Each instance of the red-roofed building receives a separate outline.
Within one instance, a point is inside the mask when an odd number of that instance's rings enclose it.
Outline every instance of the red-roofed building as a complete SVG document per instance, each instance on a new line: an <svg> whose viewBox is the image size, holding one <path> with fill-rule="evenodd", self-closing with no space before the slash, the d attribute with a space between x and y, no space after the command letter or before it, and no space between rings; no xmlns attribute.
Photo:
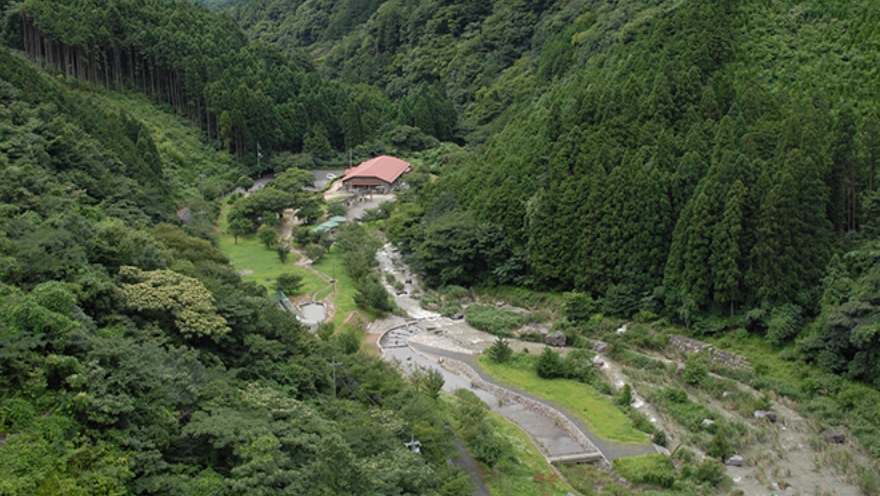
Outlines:
<svg viewBox="0 0 880 496"><path fill-rule="evenodd" d="M342 180L343 186L346 190L356 192L389 192L396 188L399 184L401 177L413 169L409 163L397 158L383 155L364 162L356 167L346 170Z"/></svg>

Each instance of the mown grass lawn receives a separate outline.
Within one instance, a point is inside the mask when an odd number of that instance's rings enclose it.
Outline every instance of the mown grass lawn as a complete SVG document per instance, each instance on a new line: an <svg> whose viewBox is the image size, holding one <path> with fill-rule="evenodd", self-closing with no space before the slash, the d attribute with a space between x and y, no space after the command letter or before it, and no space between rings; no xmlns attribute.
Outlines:
<svg viewBox="0 0 880 496"><path fill-rule="evenodd" d="M328 283L315 273L304 268L293 265L298 259L297 254L291 253L285 264L281 263L275 251L266 249L254 235L239 237L237 245L232 235L226 234L221 234L219 239L221 251L228 257L237 270L247 270L253 273L241 275L244 281L252 281L267 287L270 291L274 290L274 281L281 273L292 272L303 277L304 284L297 293L287 295L294 296L313 293L326 287ZM226 208L220 215L221 233L226 233Z"/></svg>
<svg viewBox="0 0 880 496"><path fill-rule="evenodd" d="M580 419L597 435L609 441L624 442L643 442L649 439L646 434L636 430L629 418L614 406L611 401L587 384L564 379L541 379L532 367L525 366L521 363L513 364L500 364L489 360L487 356L482 356L479 361L485 371L496 380L555 403Z"/></svg>

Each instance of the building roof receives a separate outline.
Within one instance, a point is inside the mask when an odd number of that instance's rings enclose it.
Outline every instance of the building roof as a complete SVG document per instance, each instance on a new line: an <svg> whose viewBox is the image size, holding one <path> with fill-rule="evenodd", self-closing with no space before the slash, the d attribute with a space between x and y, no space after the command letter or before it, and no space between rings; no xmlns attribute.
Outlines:
<svg viewBox="0 0 880 496"><path fill-rule="evenodd" d="M311 232L321 233L337 227L343 223L347 222L347 218L340 216L336 216L323 223L313 228Z"/></svg>
<svg viewBox="0 0 880 496"><path fill-rule="evenodd" d="M411 170L411 166L409 163L394 157L383 155L364 162L356 167L346 170L343 182L347 182L356 178L377 178L388 183L393 183L403 174Z"/></svg>

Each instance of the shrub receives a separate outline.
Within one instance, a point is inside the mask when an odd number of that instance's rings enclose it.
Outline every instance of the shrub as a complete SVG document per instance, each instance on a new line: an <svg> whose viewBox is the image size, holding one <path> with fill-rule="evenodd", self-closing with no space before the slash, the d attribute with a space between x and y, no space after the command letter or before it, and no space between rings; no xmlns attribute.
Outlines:
<svg viewBox="0 0 880 496"><path fill-rule="evenodd" d="M326 209L328 216L345 216L347 213L347 208L341 203L336 202L328 205Z"/></svg>
<svg viewBox="0 0 880 496"><path fill-rule="evenodd" d="M349 355L355 353L359 350L361 340L360 331L356 328L350 327L336 337L339 348L344 354Z"/></svg>
<svg viewBox="0 0 880 496"><path fill-rule="evenodd" d="M665 447L668 443L668 438L665 432L661 430L657 430L653 436L652 442L657 445Z"/></svg>
<svg viewBox="0 0 880 496"><path fill-rule="evenodd" d="M323 246L315 244L313 244L306 247L304 251L305 255L315 263L323 257L327 250Z"/></svg>
<svg viewBox="0 0 880 496"><path fill-rule="evenodd" d="M780 345L796 335L802 326L802 308L796 305L789 304L773 308L770 314L770 318L767 324L767 329L766 336L767 340L776 345Z"/></svg>
<svg viewBox="0 0 880 496"><path fill-rule="evenodd" d="M470 292L466 289L457 285L449 285L440 289L440 293L449 298L459 299L465 297L470 297Z"/></svg>
<svg viewBox="0 0 880 496"><path fill-rule="evenodd" d="M539 357L535 365L535 369L539 377L547 379L562 377L564 376L564 369L563 362L559 354L548 347L545 347L542 353Z"/></svg>
<svg viewBox="0 0 880 496"><path fill-rule="evenodd" d="M371 307L380 311L389 312L394 309L393 303L388 293L379 281L375 276L369 276L355 282L355 289L358 291L354 298L357 305L363 307Z"/></svg>
<svg viewBox="0 0 880 496"><path fill-rule="evenodd" d="M689 384L696 385L704 383L708 377L708 369L704 362L705 362L705 358L700 354L693 354L688 357L686 362L684 371L682 375L682 380Z"/></svg>
<svg viewBox="0 0 880 496"><path fill-rule="evenodd" d="M476 328L503 337L510 337L513 330L521 326L525 320L524 316L517 313L506 310L500 309L490 305L480 304L468 306L466 317L467 323Z"/></svg>
<svg viewBox="0 0 880 496"><path fill-rule="evenodd" d="M308 244L311 240L311 231L308 227L300 226L294 232L293 239L295 244L299 246L304 246Z"/></svg>
<svg viewBox="0 0 880 496"><path fill-rule="evenodd" d="M614 403L620 407L625 411L631 407L633 400L633 395L631 387L629 384L624 384L623 388L621 388L620 393L614 399Z"/></svg>
<svg viewBox="0 0 880 496"><path fill-rule="evenodd" d="M724 482L727 478L725 467L718 461L711 459L706 459L697 465L693 473L693 479L700 484L707 483L714 487L718 486Z"/></svg>
<svg viewBox="0 0 880 496"><path fill-rule="evenodd" d="M317 334L319 338L323 341L328 341L332 337L335 332L335 324L331 321L329 322L322 322L318 324L317 329Z"/></svg>
<svg viewBox="0 0 880 496"><path fill-rule="evenodd" d="M508 362L513 357L513 350L511 349L507 340L503 338L496 338L495 342L485 351L491 360L500 363Z"/></svg>
<svg viewBox="0 0 880 496"><path fill-rule="evenodd" d="M290 247L285 244L279 244L276 248L276 252L278 256L280 261L283 264L285 264L290 252Z"/></svg>
<svg viewBox="0 0 880 496"><path fill-rule="evenodd" d="M622 340L633 345L643 348L655 350L662 350L667 346L668 340L668 336L663 333L659 333L642 324L629 325L626 333L622 335Z"/></svg>
<svg viewBox="0 0 880 496"><path fill-rule="evenodd" d="M565 294L563 310L565 317L573 322L580 321L588 321L592 315L596 313L599 308L597 302L587 293L583 293L575 291Z"/></svg>
<svg viewBox="0 0 880 496"><path fill-rule="evenodd" d="M485 420L478 424L474 429L467 431L463 437L475 459L492 467L505 458L512 457L513 447L506 440L495 433Z"/></svg>
<svg viewBox="0 0 880 496"><path fill-rule="evenodd" d="M639 456L618 458L611 463L621 476L637 484L650 484L660 486L666 488L671 487L675 480L675 470L671 459L661 454L649 454Z"/></svg>
<svg viewBox="0 0 880 496"><path fill-rule="evenodd" d="M632 421L635 428L652 436L660 432L654 424L646 414L638 410L630 408L628 412L628 415Z"/></svg>
<svg viewBox="0 0 880 496"><path fill-rule="evenodd" d="M619 284L610 287L607 292L603 301L604 311L609 314L624 317L631 317L638 309L640 304L640 300L631 287L625 284Z"/></svg>
<svg viewBox="0 0 880 496"><path fill-rule="evenodd" d="M446 317L450 317L454 315L459 312L460 308L457 302L447 302L440 308L439 313Z"/></svg>
<svg viewBox="0 0 880 496"><path fill-rule="evenodd" d="M735 453L735 448L730 440L728 431L723 425L715 430L716 431L706 451L707 455L711 457L717 458L722 461Z"/></svg>
<svg viewBox="0 0 880 496"><path fill-rule="evenodd" d="M303 278L301 275L290 272L278 275L275 282L276 290L282 291L286 293L292 293L300 289L303 284Z"/></svg>
<svg viewBox="0 0 880 496"><path fill-rule="evenodd" d="M258 229L257 234L258 238L263 245L268 249L272 249L278 242L279 232L275 229L267 224L264 224Z"/></svg>
<svg viewBox="0 0 880 496"><path fill-rule="evenodd" d="M421 296L420 301L420 305L423 309L430 310L436 310L440 307L441 301L440 297L435 294L431 293L426 293Z"/></svg>
<svg viewBox="0 0 880 496"><path fill-rule="evenodd" d="M543 340L541 333L534 331L529 331L527 332L523 332L518 335L518 338L524 341L539 343Z"/></svg>
<svg viewBox="0 0 880 496"><path fill-rule="evenodd" d="M645 323L653 321L658 318L657 314L649 310L642 309L633 316L633 320L639 323Z"/></svg>
<svg viewBox="0 0 880 496"><path fill-rule="evenodd" d="M419 391L423 392L433 399L438 399L440 391L445 382L442 373L432 367L426 371L420 368L414 370L410 378L414 388Z"/></svg>
<svg viewBox="0 0 880 496"><path fill-rule="evenodd" d="M474 393L467 389L461 388L453 392L457 398L456 407L453 413L454 417L461 425L463 429L474 426L485 418L489 407Z"/></svg>
<svg viewBox="0 0 880 496"><path fill-rule="evenodd" d="M246 190L250 189L254 184L254 179L244 175L239 177L236 181L235 185L242 188Z"/></svg>

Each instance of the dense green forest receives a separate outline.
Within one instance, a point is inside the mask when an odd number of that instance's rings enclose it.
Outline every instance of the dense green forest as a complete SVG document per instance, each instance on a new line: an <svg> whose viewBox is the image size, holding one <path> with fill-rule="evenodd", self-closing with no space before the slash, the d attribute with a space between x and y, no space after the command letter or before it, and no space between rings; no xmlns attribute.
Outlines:
<svg viewBox="0 0 880 496"><path fill-rule="evenodd" d="M469 494L463 474L448 465L455 440L432 395L410 388L392 368L338 336L319 340L275 306L261 286L244 283L215 244L218 198L246 175L333 163L385 153L412 155L416 170L384 225L386 236L407 254L407 260L431 286L512 286L569 293L561 327L575 338L597 313L685 327L694 335L716 336L739 328L763 338L789 359L880 388L880 93L880 1L686 0L677 1L531 0L268 0L205 2L223 14L183 1L6 0L0 67L0 293L0 494ZM291 172L274 187L238 201L229 216L244 233L292 205L310 222L321 214L316 200L299 192L302 178ZM875 395L828 376L789 395L828 395L859 419L855 434L876 456L880 451ZM201 130L201 143L188 142L185 149L227 153L204 167L173 145L157 143L147 123L123 109L146 99ZM183 225L174 213L189 200L207 212L207 223ZM384 290L363 259L362 296ZM425 447L419 457L402 446L415 432ZM331 362L345 362L335 383Z"/></svg>
<svg viewBox="0 0 880 496"><path fill-rule="evenodd" d="M147 102L105 94L98 86L113 86L114 74L76 78L80 66L56 77L44 74L24 58L0 49L0 210L0 294L0 493L11 495L62 494L469 494L467 479L445 461L454 453L454 439L430 396L409 387L392 367L333 336L320 341L269 298L264 287L245 283L216 246L212 228L182 225L175 214L184 198L216 217L216 201L191 197L199 170L196 155L181 158L182 152L202 149L198 141L156 145L148 125L134 117ZM202 186L227 184L241 174L241 166L218 156L212 166L202 169ZM54 50L76 66L83 55L56 44ZM415 433L425 445L419 455L402 445ZM333 373L331 361L344 364ZM141 90L160 99L148 86ZM189 169L169 158L177 156Z"/></svg>
<svg viewBox="0 0 880 496"><path fill-rule="evenodd" d="M430 165L439 178L403 204L389 221L389 233L433 285L507 284L585 293L595 302L594 310L627 317L641 311L666 316L703 334L743 326L781 345L797 339L802 359L871 383L877 379L876 294L872 282L877 231L877 163L880 158L877 3L716 1L636 2L500 0L492 3L393 0L381 3L332 2L266 0L243 3L230 10L253 38L272 42L288 53L312 52L319 72L346 82L378 85L393 99L420 85L443 88L462 115L458 130L471 147L439 153Z"/></svg>
<svg viewBox="0 0 880 496"><path fill-rule="evenodd" d="M35 0L26 3L6 20L5 38L10 47L21 49L43 68L96 86L122 91L138 91L150 95L158 105L166 105L204 130L205 134L249 165L249 173L260 173L255 164L258 145L261 152L304 152L325 158L390 135L387 141L407 149L423 147L422 142L451 139L457 116L451 103L436 88L427 86L393 102L383 93L369 86L333 82L319 76L306 56L284 57L273 44L249 42L241 29L226 17L183 2L165 1L146 4L131 1L82 3ZM370 149L358 152L363 156L379 151Z"/></svg>

